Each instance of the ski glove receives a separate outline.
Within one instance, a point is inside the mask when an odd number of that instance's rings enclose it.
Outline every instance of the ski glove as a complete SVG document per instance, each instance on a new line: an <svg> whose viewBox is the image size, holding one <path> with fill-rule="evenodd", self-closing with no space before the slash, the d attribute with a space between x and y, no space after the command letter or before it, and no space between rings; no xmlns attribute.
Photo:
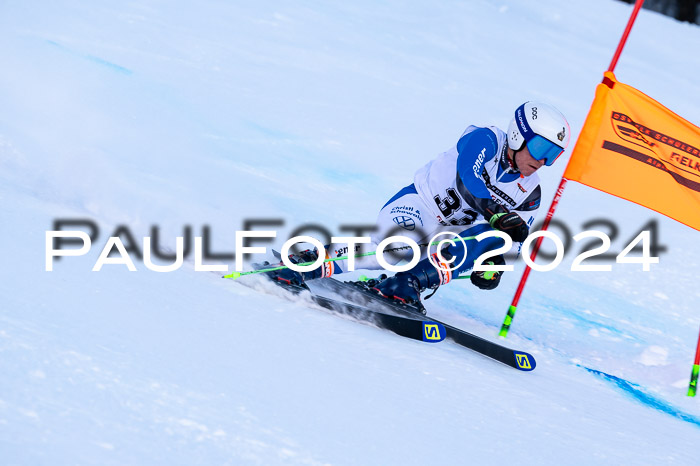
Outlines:
<svg viewBox="0 0 700 466"><path fill-rule="evenodd" d="M491 290L496 288L499 284L502 272L494 271L472 271L470 278L471 281L474 285L483 290ZM494 265L494 261L490 261L485 264L488 265Z"/></svg>
<svg viewBox="0 0 700 466"><path fill-rule="evenodd" d="M529 228L523 219L516 212L510 212L508 213L499 213L495 214L490 218L489 223L493 229L502 231L509 235L514 242L523 242L527 237L529 232Z"/></svg>

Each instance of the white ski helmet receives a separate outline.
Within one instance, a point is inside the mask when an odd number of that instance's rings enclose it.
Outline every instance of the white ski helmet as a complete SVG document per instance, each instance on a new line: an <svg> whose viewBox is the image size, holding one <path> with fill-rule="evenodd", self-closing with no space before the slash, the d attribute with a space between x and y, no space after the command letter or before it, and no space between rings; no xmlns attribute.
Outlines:
<svg viewBox="0 0 700 466"><path fill-rule="evenodd" d="M508 146L515 151L521 150L526 143L531 155L537 160L545 160L545 164L550 167L558 157L568 146L570 139L570 127L564 115L552 106L538 102L526 102L517 108L508 129Z"/></svg>

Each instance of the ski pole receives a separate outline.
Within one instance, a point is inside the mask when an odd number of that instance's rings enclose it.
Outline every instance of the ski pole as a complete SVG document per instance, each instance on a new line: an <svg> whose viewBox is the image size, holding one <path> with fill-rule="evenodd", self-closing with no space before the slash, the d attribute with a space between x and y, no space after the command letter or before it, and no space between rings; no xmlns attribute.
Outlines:
<svg viewBox="0 0 700 466"><path fill-rule="evenodd" d="M289 268L288 266L281 265L279 266L245 272L232 272L231 274L225 275L221 278L237 279L244 276L262 273L266 273ZM409 248L411 246L402 246L385 250L385 252L393 252ZM336 258L325 259L324 262L330 262L348 259L350 256L344 256ZM376 250L371 252L365 253L353 256L356 258L369 256L378 254ZM418 246L427 246L438 245L446 240L437 241L427 244L423 244ZM305 263L294 264L300 266L305 266L312 265L316 262L303 262ZM475 239L475 236L464 237L463 240L468 240Z"/></svg>

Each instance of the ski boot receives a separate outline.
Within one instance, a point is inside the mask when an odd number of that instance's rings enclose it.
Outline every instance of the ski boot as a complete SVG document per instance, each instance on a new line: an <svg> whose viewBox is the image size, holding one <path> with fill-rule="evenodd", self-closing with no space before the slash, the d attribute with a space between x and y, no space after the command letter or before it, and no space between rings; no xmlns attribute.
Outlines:
<svg viewBox="0 0 700 466"><path fill-rule="evenodd" d="M308 272L298 272L288 268L273 271L265 273L266 276L280 285L309 289L308 285L304 282L317 278L328 277L333 273L333 263L325 262L320 267ZM316 250L307 249L297 254L293 254L289 255L289 259L292 263L297 264L311 262L315 262L318 258L318 254ZM281 262L275 265L283 266L284 264ZM265 266L272 265L266 262Z"/></svg>
<svg viewBox="0 0 700 466"><path fill-rule="evenodd" d="M421 261L411 270L397 273L393 276L367 284L369 288L381 296L411 307L425 315L427 311L421 301L421 292L430 289L435 290L426 299L436 292L438 287L449 282L452 276L451 271L447 270L447 265L438 261L437 254L433 254L433 259L436 263L441 265L442 269L435 267L428 258Z"/></svg>

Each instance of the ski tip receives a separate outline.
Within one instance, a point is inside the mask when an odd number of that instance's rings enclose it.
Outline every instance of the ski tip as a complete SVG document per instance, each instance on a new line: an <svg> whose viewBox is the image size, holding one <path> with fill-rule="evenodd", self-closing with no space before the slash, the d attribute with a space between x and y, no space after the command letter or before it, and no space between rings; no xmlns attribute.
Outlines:
<svg viewBox="0 0 700 466"><path fill-rule="evenodd" d="M423 327L423 341L435 343L443 341L445 338L447 333L444 325L438 322L430 321L424 321L422 325Z"/></svg>
<svg viewBox="0 0 700 466"><path fill-rule="evenodd" d="M534 370L536 366L536 362L534 357L528 353L516 351L514 351L515 361L517 369L524 371L530 371Z"/></svg>
<svg viewBox="0 0 700 466"><path fill-rule="evenodd" d="M225 275L221 278L226 278L235 280L236 279L240 278L242 275L242 273L238 272L233 272L233 273L226 275Z"/></svg>

